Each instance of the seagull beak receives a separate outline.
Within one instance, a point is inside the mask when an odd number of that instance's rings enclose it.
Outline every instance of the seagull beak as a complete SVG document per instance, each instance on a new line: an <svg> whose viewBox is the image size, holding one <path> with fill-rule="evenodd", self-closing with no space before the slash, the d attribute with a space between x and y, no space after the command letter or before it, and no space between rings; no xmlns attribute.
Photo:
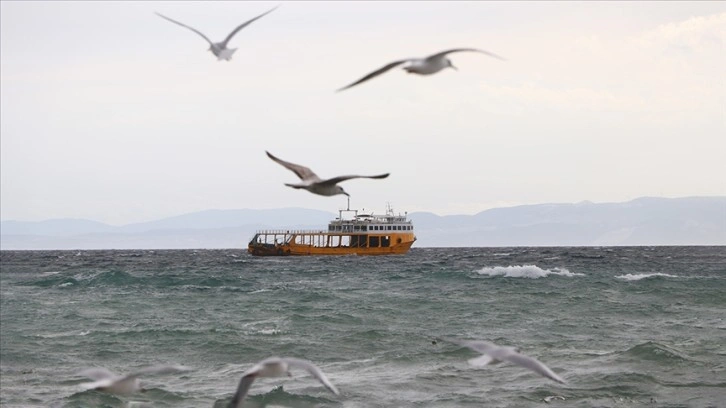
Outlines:
<svg viewBox="0 0 726 408"><path fill-rule="evenodd" d="M458 71L458 67L457 69L453 64L448 65L453 69Z"/></svg>

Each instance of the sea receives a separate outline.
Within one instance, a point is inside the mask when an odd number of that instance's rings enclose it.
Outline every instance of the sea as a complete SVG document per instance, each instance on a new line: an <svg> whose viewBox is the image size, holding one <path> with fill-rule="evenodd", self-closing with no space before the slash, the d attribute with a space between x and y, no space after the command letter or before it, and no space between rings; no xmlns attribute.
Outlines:
<svg viewBox="0 0 726 408"><path fill-rule="evenodd" d="M341 392L335 396L304 370L293 369L288 377L255 379L247 396L246 407L726 407L726 247L595 247L413 248L408 254L389 256L251 257L243 249L196 250L0 251L0 407L226 407L243 373L261 360L273 356L304 358L315 363ZM191 368L188 372L144 376L146 392L119 396L81 388L86 380L78 372L90 367L104 367L120 375L157 364L181 364ZM513 347L545 364L568 382L562 385L510 362L475 367L466 362L480 354L442 339L482 340Z"/></svg>

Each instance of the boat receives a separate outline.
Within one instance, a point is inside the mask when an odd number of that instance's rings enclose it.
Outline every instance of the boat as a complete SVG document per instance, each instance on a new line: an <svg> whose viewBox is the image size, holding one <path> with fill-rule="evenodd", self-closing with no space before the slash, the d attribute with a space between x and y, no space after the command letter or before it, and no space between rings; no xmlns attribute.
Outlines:
<svg viewBox="0 0 726 408"><path fill-rule="evenodd" d="M413 224L407 217L407 213L395 215L392 207L388 204L384 215L368 214L351 209L339 210L339 216L329 223L327 230L287 230L283 229L267 230L258 230L248 244L248 253L257 256L298 256L321 255L383 255L406 254L416 240Z"/></svg>

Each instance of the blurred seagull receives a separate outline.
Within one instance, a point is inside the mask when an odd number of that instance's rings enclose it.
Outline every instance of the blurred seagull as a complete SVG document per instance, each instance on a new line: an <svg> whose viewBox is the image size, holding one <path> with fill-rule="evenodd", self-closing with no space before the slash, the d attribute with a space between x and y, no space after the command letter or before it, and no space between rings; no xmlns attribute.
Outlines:
<svg viewBox="0 0 726 408"><path fill-rule="evenodd" d="M448 67L458 70L446 56L451 53L468 51L482 53L504 61L504 58L484 50L469 48L460 48L448 50L422 58L412 58L395 61L390 63L375 71L368 74L357 81L337 90L336 93L359 84L384 73L397 66L404 64L409 64L402 68L409 73L424 75L430 75L438 72Z"/></svg>
<svg viewBox="0 0 726 408"><path fill-rule="evenodd" d="M295 173L302 181L302 183L294 184L285 183L285 185L296 189L305 189L312 193L327 196L332 196L338 194L342 194L349 196L337 183L347 180L357 178L363 178L380 179L388 177L390 173L373 176L350 175L340 176L324 180L320 179L316 174L307 167L291 163L280 159L274 156L270 153L266 151L268 157Z"/></svg>
<svg viewBox="0 0 726 408"><path fill-rule="evenodd" d="M192 368L176 365L161 365L159 366L152 366L143 368L133 373L122 376L117 375L105 368L91 368L81 371L79 375L85 376L96 381L81 384L79 385L85 390L93 389L114 394L126 395L141 391L145 391L138 377L143 375L158 374L167 374L188 371Z"/></svg>
<svg viewBox="0 0 726 408"><path fill-rule="evenodd" d="M491 363L495 364L502 361L506 361L520 365L550 379L564 384L567 382L559 376L541 362L528 356L519 353L517 348L497 345L486 341L470 341L447 338L441 338L444 340L462 346L467 347L484 355L468 360L468 363L475 366L483 366Z"/></svg>
<svg viewBox="0 0 726 408"><path fill-rule="evenodd" d="M163 15L157 12L155 14L171 22L186 28L198 34L206 40L210 45L209 51L210 51L220 60L225 60L229 61L237 48L227 48L228 43L236 33L248 25L278 8L280 6L277 6L272 9L240 25L229 34L224 41L220 42L214 43L201 32L191 27Z"/></svg>
<svg viewBox="0 0 726 408"><path fill-rule="evenodd" d="M334 394L339 395L337 388L331 383L323 372L315 365L309 361L295 358L289 358L271 357L261 361L243 374L238 386L236 393L227 408L240 408L254 380L258 377L274 377L291 376L290 368L294 367L303 369L307 371L317 379L329 390Z"/></svg>

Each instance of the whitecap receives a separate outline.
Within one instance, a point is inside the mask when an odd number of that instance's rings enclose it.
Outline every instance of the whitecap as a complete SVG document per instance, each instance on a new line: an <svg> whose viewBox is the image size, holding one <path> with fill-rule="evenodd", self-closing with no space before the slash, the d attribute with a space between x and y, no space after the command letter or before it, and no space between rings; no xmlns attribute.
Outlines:
<svg viewBox="0 0 726 408"><path fill-rule="evenodd" d="M677 278L679 276L662 273L641 273L639 274L629 274L616 276L616 278L625 280L630 281L636 281L647 278L656 277L662 277Z"/></svg>
<svg viewBox="0 0 726 408"><path fill-rule="evenodd" d="M50 339L51 338L67 337L80 336L85 336L91 333L91 331L69 331L67 332L60 332L56 333L40 334L36 335L37 337Z"/></svg>
<svg viewBox="0 0 726 408"><path fill-rule="evenodd" d="M257 290L256 290L249 292L249 294L253 294L267 292L272 291L269 289L263 289L265 288Z"/></svg>
<svg viewBox="0 0 726 408"><path fill-rule="evenodd" d="M501 266L489 267L485 267L476 272L481 275L494 276L500 276L516 278L526 278L535 279L552 275L571 277L576 276L585 276L581 273L574 273L564 268L543 269L535 265L516 265L503 267Z"/></svg>
<svg viewBox="0 0 726 408"><path fill-rule="evenodd" d="M261 329L257 332L260 334L265 335L275 335L283 333L281 332L283 331L275 328L264 328L266 329Z"/></svg>

